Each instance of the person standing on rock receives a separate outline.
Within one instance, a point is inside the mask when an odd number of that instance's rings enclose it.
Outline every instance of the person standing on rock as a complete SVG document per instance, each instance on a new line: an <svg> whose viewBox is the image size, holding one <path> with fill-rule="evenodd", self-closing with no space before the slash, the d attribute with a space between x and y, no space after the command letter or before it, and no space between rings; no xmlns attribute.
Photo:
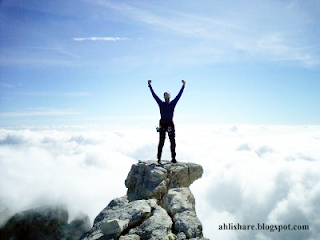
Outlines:
<svg viewBox="0 0 320 240"><path fill-rule="evenodd" d="M152 94L152 95L158 104L160 109L161 118L159 122L159 129L158 127L159 137L158 151L157 155L158 163L161 164L161 160L162 150L164 145L166 132L168 132L169 140L170 138L171 147L171 151L172 163L176 163L176 157L175 146L176 148L175 139L175 130L173 121L173 117L174 109L184 90L186 82L182 79L182 87L177 96L171 101L170 100L170 93L165 91L164 96L165 101L162 101L154 92L151 85L151 80L148 80L148 85Z"/></svg>

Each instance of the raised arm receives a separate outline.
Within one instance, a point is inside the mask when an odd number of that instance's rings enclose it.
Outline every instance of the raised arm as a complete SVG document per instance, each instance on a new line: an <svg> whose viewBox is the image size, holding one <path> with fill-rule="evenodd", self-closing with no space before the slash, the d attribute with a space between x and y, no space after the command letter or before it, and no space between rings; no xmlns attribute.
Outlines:
<svg viewBox="0 0 320 240"><path fill-rule="evenodd" d="M182 80L182 84L183 84L178 94L171 102L172 104L176 104L180 98L182 94L185 87L186 82L184 81L186 80Z"/></svg>
<svg viewBox="0 0 320 240"><path fill-rule="evenodd" d="M148 85L152 94L152 95L158 104L160 104L162 102L159 97L155 94L151 85L151 80L148 80Z"/></svg>

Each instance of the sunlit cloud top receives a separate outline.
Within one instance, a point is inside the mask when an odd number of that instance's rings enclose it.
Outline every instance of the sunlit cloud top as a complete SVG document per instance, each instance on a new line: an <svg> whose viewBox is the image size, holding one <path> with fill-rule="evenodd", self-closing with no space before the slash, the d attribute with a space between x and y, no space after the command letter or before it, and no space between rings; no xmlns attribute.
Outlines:
<svg viewBox="0 0 320 240"><path fill-rule="evenodd" d="M320 133L320 126L270 126L248 125L176 125L177 160L181 162L194 162L203 166L204 176L190 186L196 200L197 214L203 225L205 238L214 239L239 240L248 239L274 239L281 240L287 237L294 240L307 239L316 239L320 231L319 227L320 165L320 153L319 149ZM63 125L58 127L46 126L36 126L19 129L0 129L0 180L1 184L0 195L0 224L11 214L21 210L48 204L64 204L70 209L71 219L80 211L90 215L91 222L112 199L126 195L124 181L132 165L140 160L156 159L158 136L153 126L136 127L91 125L67 126ZM261 231L219 231L218 226L224 223L245 224L292 224L309 225L310 231L283 231L279 232ZM166 142L163 151L163 159L170 159L170 144Z"/></svg>

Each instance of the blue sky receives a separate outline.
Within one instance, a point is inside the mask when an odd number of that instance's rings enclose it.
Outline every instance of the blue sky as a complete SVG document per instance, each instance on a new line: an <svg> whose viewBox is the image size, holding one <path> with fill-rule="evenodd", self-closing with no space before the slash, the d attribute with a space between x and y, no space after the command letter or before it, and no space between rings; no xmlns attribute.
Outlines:
<svg viewBox="0 0 320 240"><path fill-rule="evenodd" d="M65 200L74 214L79 210L89 214L92 220L111 199L122 196L126 190L123 183L130 166L139 159L155 159L158 137L154 129L160 117L158 107L147 86L148 79L152 79L155 92L161 97L164 91L170 91L173 97L180 91L182 78L186 80L186 88L175 110L177 153L178 161L191 161L203 165L206 174L191 188L197 200L197 212L205 230L205 236L211 239L253 239L260 234L260 239L282 239L287 236L297 239L307 238L314 239L318 236L320 181L319 177L320 101L320 0L314 0L218 0L132 1L82 0L29 1L1 0L0 5L0 153L0 209L12 208L12 213L56 201ZM282 236L263 232L218 232L215 227L225 222L244 223L296 223L309 224L313 228L308 232L284 232ZM166 160L170 157L169 143L166 142L163 155ZM234 208L234 198L239 207Z"/></svg>
<svg viewBox="0 0 320 240"><path fill-rule="evenodd" d="M0 2L0 126L76 124L157 124L159 117L158 108L147 87L147 80L152 79L155 92L160 96L167 90L174 96L181 88L181 79L185 79L187 83L185 91L176 108L175 115L176 122L181 123L310 124L320 124L320 99L320 1L303 1L296 0L288 1L110 1L104 0L60 1L23 1L5 0Z"/></svg>

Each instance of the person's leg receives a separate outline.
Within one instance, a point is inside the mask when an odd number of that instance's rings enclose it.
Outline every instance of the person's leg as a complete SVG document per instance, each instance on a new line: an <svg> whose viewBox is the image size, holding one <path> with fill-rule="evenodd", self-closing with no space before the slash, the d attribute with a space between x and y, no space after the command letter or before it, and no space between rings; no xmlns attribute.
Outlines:
<svg viewBox="0 0 320 240"><path fill-rule="evenodd" d="M174 125L172 122L172 126L170 123L170 126L168 128L168 133L171 145L171 152L172 162L176 163L176 154L175 150L176 146L175 139L175 132Z"/></svg>
<svg viewBox="0 0 320 240"><path fill-rule="evenodd" d="M165 139L165 134L166 132L162 130L160 130L159 135L158 153L157 155L158 161L159 164L161 160L162 150L164 145Z"/></svg>
<svg viewBox="0 0 320 240"><path fill-rule="evenodd" d="M165 136L167 129L168 126L167 123L162 120L160 120L159 123L159 129L160 127L159 136L158 152L157 156L158 160L158 163L161 163L161 159L162 151L164 144L165 140Z"/></svg>

